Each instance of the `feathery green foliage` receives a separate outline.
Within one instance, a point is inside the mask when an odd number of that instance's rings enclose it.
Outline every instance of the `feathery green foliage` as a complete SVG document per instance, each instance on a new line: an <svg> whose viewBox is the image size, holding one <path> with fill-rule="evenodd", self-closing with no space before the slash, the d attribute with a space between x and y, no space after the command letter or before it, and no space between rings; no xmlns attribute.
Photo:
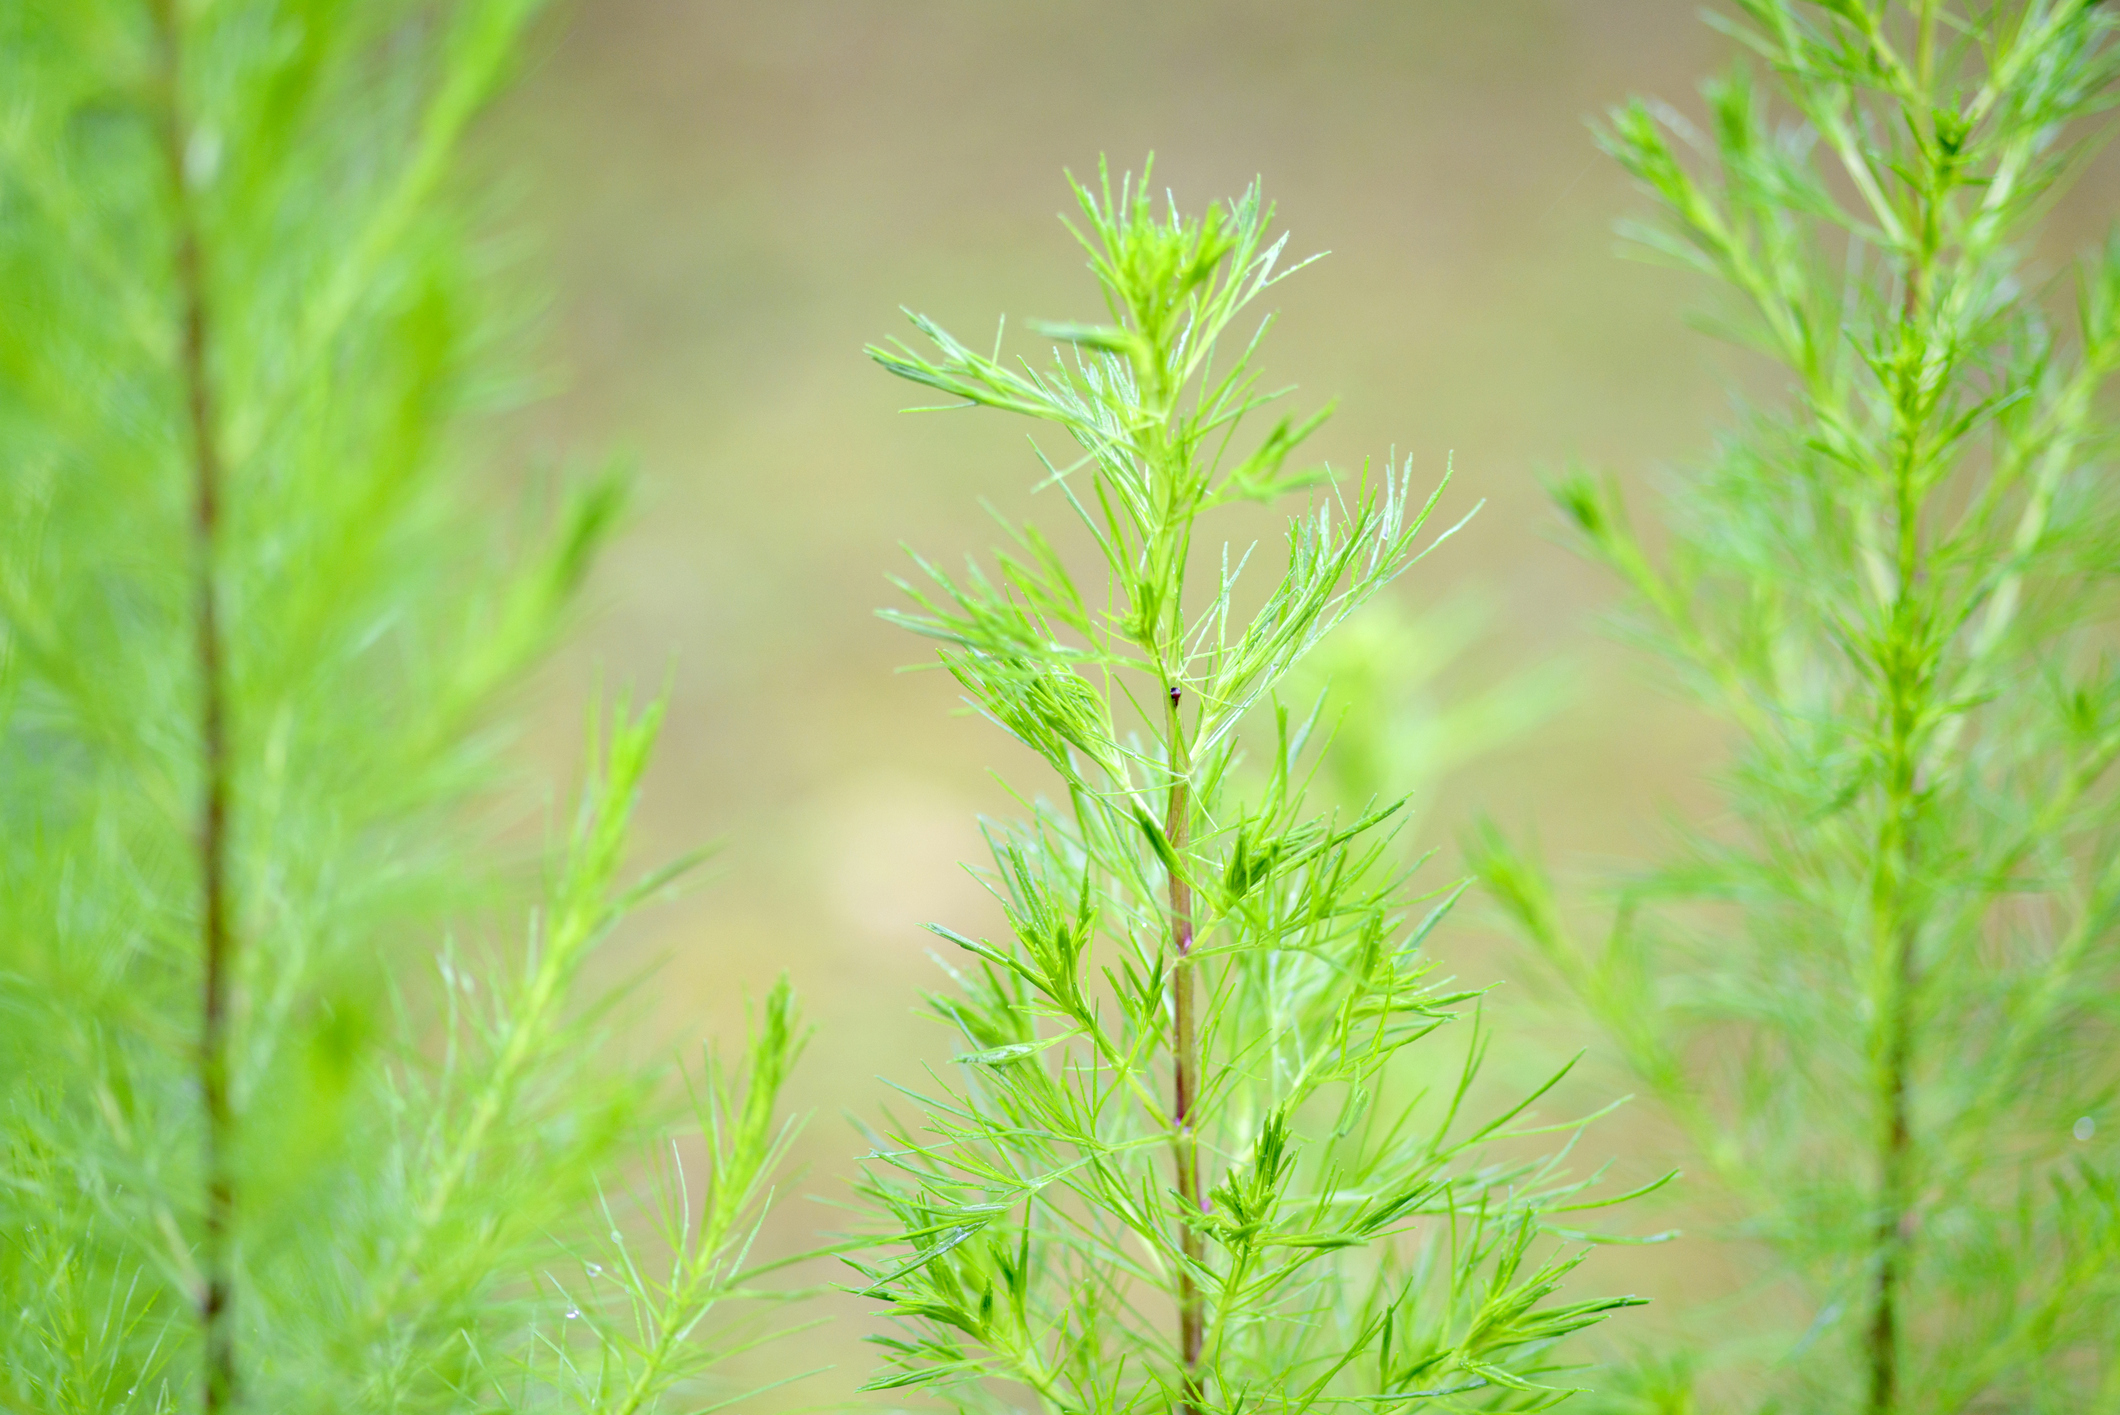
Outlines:
<svg viewBox="0 0 2120 1415"><path fill-rule="evenodd" d="M933 1387L968 1409L1003 1409L1026 1386L1048 1411L1542 1408L1563 1396L1547 1355L1555 1341L1632 1299L1553 1300L1585 1249L1553 1242L1550 1216L1597 1203L1557 1156L1510 1148L1537 1094L1492 1119L1467 1121L1462 1104L1488 1042L1475 1026L1459 1065L1421 1047L1477 995L1434 980L1422 947L1457 891L1407 899L1389 848L1398 805L1375 805L1351 819L1305 806L1320 714L1291 712L1272 694L1305 653L1413 562L1434 499L1410 501L1405 471L1366 472L1350 489L1292 457L1324 415L1280 418L1249 452L1232 451L1240 421L1267 403L1240 318L1285 272L1257 189L1197 217L1160 213L1143 179L1077 189L1086 247L1111 323L1034 325L1068 350L1043 371L979 353L915 315L935 351L873 349L885 369L970 404L1016 412L1056 427L1081 457L1046 471L1102 557L1088 582L1035 527L1018 527L992 574L973 564L957 579L928 564L898 622L941 643L941 659L980 710L1041 758L1063 790L1014 824L989 824L990 886L1010 925L999 943L934 926L963 959L932 1011L964 1041L954 1074L905 1091L922 1118L879 1138L862 1189L890 1253L859 1268L902 1325L874 1388ZM1216 508L1308 488L1312 505L1289 524L1286 569L1248 622L1235 609L1242 560L1225 553L1206 594L1186 595L1197 521Z"/></svg>
<svg viewBox="0 0 2120 1415"><path fill-rule="evenodd" d="M624 1265L625 1292L652 1297L638 1341L611 1325L572 1321L545 1271L614 1225L596 1215L596 1173L622 1161L656 1115L647 1080L593 1064L598 1011L574 995L583 960L645 889L620 880L629 814L661 713L619 711L590 734L590 778L517 967L444 939L447 918L482 902L457 882L491 869L459 847L470 791L489 776L491 700L549 638L621 503L615 483L595 479L513 528L482 506L465 477L464 414L492 402L493 285L440 190L467 124L502 80L533 5L520 0L83 0L0 6L0 767L0 1357L0 1409L34 1411L493 1409L556 1404L587 1350L625 1379L583 1409L643 1410L702 1359L679 1342L727 1290L779 1142L766 1117L796 1044L785 993L774 995L743 1078L711 1074L708 1111L742 1118L717 1134L707 1219L678 1237L677 1279L665 1288Z"/></svg>
<svg viewBox="0 0 2120 1415"><path fill-rule="evenodd" d="M2111 652L2120 533L2102 398L2120 362L2120 243L2085 259L2068 294L2031 252L2043 217L2102 135L2082 121L2111 107L2120 64L2111 9L2076 1L1740 0L1731 30L1777 80L1762 89L1740 68L1706 88L1710 133L1639 101L1615 113L1604 143L1667 209L1667 226L1637 233L1652 249L1729 287L1732 335L1785 370L1787 397L1760 410L1670 493L1661 554L1633 531L1611 484L1578 474L1557 489L1585 544L1633 587L1648 635L1737 737L1725 822L1694 834L1670 863L1625 884L1608 941L1579 940L1539 869L1490 832L1472 842L1478 870L1640 1076L1688 1128L1776 1266L1743 1306L1748 1333L1716 1405L1879 1412L2120 1410L2120 1183L2111 1106L2120 1083L2120 807L2109 772L2120 743L2120 675ZM1656 1408L1690 1408L1688 1361L1662 1373ZM1768 1331L1759 1314L1778 1292L1798 1294L1794 1329Z"/></svg>

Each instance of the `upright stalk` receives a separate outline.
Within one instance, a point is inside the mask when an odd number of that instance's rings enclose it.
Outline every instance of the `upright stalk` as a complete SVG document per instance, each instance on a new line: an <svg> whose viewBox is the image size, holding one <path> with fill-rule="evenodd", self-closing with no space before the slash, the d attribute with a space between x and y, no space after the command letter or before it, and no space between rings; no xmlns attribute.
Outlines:
<svg viewBox="0 0 2120 1415"><path fill-rule="evenodd" d="M1886 1415L1898 1408L1899 1298L1910 1261L1911 1216L1913 1015L1918 978L1916 950L1919 928L1910 897L1917 853L1914 832L1917 801L1913 738L1916 721L1914 694L1923 685L1900 678L1911 647L1900 639L1891 690L1887 813L1879 845L1879 895L1876 920L1877 940L1886 956L1877 1088L1879 1192L1872 1237L1874 1263L1868 1332L1869 1412ZM1904 585L1916 568L1903 553L1900 568Z"/></svg>
<svg viewBox="0 0 2120 1415"><path fill-rule="evenodd" d="M1920 924L1914 899L1920 790L1917 734L1927 714L1934 669L1923 647L1928 631L1921 599L1926 592L1920 522L1928 404L1925 375L1929 352L1921 321L1940 237L1939 205L1947 199L1946 176L1930 165L1913 224L1920 247L1910 254L1901 307L1900 360L1892 393L1898 427L1893 462L1894 586L1887 631L1885 809L1877 840L1872 930L1883 971L1875 1074L1878 1194L1872 1237L1873 1275L1867 1331L1869 1415L1890 1415L1899 1405L1900 1296L1911 1264L1913 1147L1911 1097ZM1920 17L1925 68L1931 6Z"/></svg>
<svg viewBox="0 0 2120 1415"><path fill-rule="evenodd" d="M1194 933L1192 890L1181 869L1172 868L1169 885L1172 958L1171 990L1173 1021L1173 1154L1178 1194L1189 1213L1203 1210L1195 1110L1202 1067L1196 1015L1196 983L1191 955ZM1204 1296L1196 1272L1205 1262L1205 1233L1189 1223L1180 1236L1185 1264L1178 1273L1179 1343L1183 1371L1184 1415L1199 1415L1203 1386L1199 1369L1204 1343ZM1167 731L1168 759L1172 775L1165 829L1174 860L1182 862L1190 841L1191 812L1190 765L1180 712L1182 689L1174 684L1168 688Z"/></svg>
<svg viewBox="0 0 2120 1415"><path fill-rule="evenodd" d="M229 761L225 653L217 587L223 469L217 437L210 367L211 331L202 245L186 167L189 127L183 108L182 24L173 0L156 0L154 11L162 62L163 109L160 124L176 234L174 272L181 311L178 353L192 452L193 629L200 686L202 781L197 847L202 897L202 999L197 1069L205 1113L204 1158L205 1195L197 1308L204 1346L203 1409L213 1413L234 1407L238 1389L229 1257L235 1196L230 1156L233 1125L228 1066L229 986L235 944L228 906Z"/></svg>
<svg viewBox="0 0 2120 1415"><path fill-rule="evenodd" d="M1176 1288L1183 1415L1200 1415L1204 1391L1200 1368L1205 1340L1205 1296L1198 1279L1206 1261L1206 1234L1194 1219L1207 1209L1199 1165L1197 1105L1203 1072L1192 951L1196 926L1193 892L1182 866L1192 838L1191 762L1182 719L1182 667L1165 667L1166 760L1171 776L1164 831L1171 853L1169 916L1173 1088L1171 1130L1175 1184L1187 1220L1179 1235L1181 1260ZM1188 452L1171 427L1177 393L1170 376L1172 353L1151 331L1162 327L1144 319L1132 360L1145 414L1139 458L1160 493L1160 522L1148 546L1152 580L1166 610L1161 622L1138 642L1160 663L1183 665L1183 596L1190 521L1198 512L1198 486Z"/></svg>

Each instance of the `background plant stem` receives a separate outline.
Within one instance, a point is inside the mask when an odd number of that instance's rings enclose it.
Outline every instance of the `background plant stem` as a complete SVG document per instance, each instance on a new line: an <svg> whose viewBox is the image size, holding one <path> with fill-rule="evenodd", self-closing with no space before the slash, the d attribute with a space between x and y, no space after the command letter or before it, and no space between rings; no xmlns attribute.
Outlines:
<svg viewBox="0 0 2120 1415"><path fill-rule="evenodd" d="M201 930L202 986L198 1073L205 1115L203 1212L198 1309L204 1344L203 1408L210 1413L233 1407L239 1392L228 1255L235 1198L230 1158L233 1124L228 1072L228 993L235 943L227 904L227 845L230 804L225 655L217 585L223 469L216 435L209 352L211 332L202 246L186 168L189 128L182 105L182 25L173 0L157 0L154 11L163 68L162 135L175 224L174 272L181 311L179 365L192 451L192 538L194 636L200 691L201 796L197 846L202 899Z"/></svg>
<svg viewBox="0 0 2120 1415"><path fill-rule="evenodd" d="M1920 919L1914 894L1921 792L1918 734L1935 690L1933 660L1922 648L1927 633L1921 519L1928 400L1923 380L1929 354L1920 324L1939 237L1938 204L1948 198L1944 175L1931 166L1924 174L1912 228L1920 234L1907 268L1901 314L1901 351L1894 398L1899 429L1892 469L1895 530L1894 579L1886 642L1886 806L1878 838L1875 931L1884 971L1877 1046L1878 1200L1872 1236L1873 1279L1868 1332L1868 1408L1872 1415L1888 1415L1899 1407L1899 1298L1911 1264L1913 1139L1911 1118ZM1925 9L1920 30L1925 67L1931 14Z"/></svg>

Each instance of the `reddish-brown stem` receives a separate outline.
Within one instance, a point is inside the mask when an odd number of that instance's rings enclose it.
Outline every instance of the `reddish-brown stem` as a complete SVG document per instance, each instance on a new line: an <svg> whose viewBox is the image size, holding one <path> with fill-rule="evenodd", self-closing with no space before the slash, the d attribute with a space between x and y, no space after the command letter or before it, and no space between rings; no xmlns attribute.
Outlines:
<svg viewBox="0 0 2120 1415"><path fill-rule="evenodd" d="M230 1153L233 1124L228 1068L229 986L235 948L228 903L229 759L225 656L217 583L223 470L216 430L210 367L210 325L204 255L187 170L188 127L182 107L182 26L173 0L157 0L154 9L161 44L165 103L161 126L175 227L174 273L180 310L178 356L192 460L193 629L200 688L200 741L202 778L197 850L202 896L202 995L197 1067L205 1115L204 1196L197 1305L204 1346L203 1409L211 1415L235 1406L238 1388L229 1257L235 1196Z"/></svg>
<svg viewBox="0 0 2120 1415"><path fill-rule="evenodd" d="M1179 710L1181 690L1174 685L1168 689L1168 744L1172 776L1165 828L1173 859L1181 862L1170 874L1169 896L1172 955L1171 990L1173 1021L1173 1154L1178 1194L1188 1210L1204 1211L1195 1116L1202 1067L1197 1030L1194 967L1190 956L1194 938L1194 907L1190 885L1182 871L1182 861L1190 840L1191 804L1188 757ZM1182 1415L1201 1415L1204 1386L1200 1371L1205 1332L1205 1300L1196 1275L1205 1260L1205 1234L1189 1221L1179 1234L1183 1256L1177 1286L1183 1388Z"/></svg>
<svg viewBox="0 0 2120 1415"><path fill-rule="evenodd" d="M1913 876L1917 865L1915 832L1918 788L1914 741L1915 719L1912 685L1895 681L1890 725L1892 817L1879 851L1888 867L1882 912L1882 942L1889 951L1889 971L1878 1082L1879 1193L1872 1240L1875 1259L1867 1340L1869 1376L1867 1409L1871 1415L1891 1415L1900 1408L1900 1293L1907 1280L1915 1218L1912 1199L1914 1152L1911 1114L1916 996L1919 982ZM1917 557L1909 535L1902 553L1901 581L1911 584ZM1904 497L1901 514L1911 522L1911 503Z"/></svg>
<svg viewBox="0 0 2120 1415"><path fill-rule="evenodd" d="M1873 1289L1869 1343L1869 1411L1876 1415L1889 1415L1899 1407L1899 1290L1904 1283L1913 1215L1908 1191L1912 1157L1909 1084L1912 1058L1911 1022L1907 1015L1916 983L1913 940L1909 928L1895 941L1894 982L1897 1015L1891 1020L1885 1068L1885 1084L1879 1208L1873 1239L1877 1260Z"/></svg>

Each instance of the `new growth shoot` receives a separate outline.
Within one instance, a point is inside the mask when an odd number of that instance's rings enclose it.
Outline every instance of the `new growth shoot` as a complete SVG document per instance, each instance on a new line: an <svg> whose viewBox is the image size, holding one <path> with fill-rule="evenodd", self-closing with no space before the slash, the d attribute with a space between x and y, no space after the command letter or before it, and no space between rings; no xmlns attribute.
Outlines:
<svg viewBox="0 0 2120 1415"><path fill-rule="evenodd" d="M923 1118L880 1137L863 1188L892 1254L863 1263L864 1287L902 1321L874 1387L935 1386L969 1409L1002 1408L1007 1386L1028 1387L1048 1411L1305 1409L1373 1401L1537 1408L1556 1400L1551 1344L1633 1299L1550 1300L1583 1252L1555 1247L1546 1216L1595 1203L1555 1156L1491 1153L1538 1096L1478 1125L1461 1113L1487 1039L1476 1027L1459 1066L1407 1055L1477 995L1434 982L1422 947L1458 890L1409 897L1390 849L1401 805L1375 802L1351 819L1305 808L1323 705L1294 712L1274 692L1295 663L1444 536L1420 539L1441 490L1415 501L1406 468L1366 469L1349 483L1294 456L1326 415L1282 416L1251 441L1243 424L1280 395L1261 389L1250 306L1291 271L1257 188L1195 217L1102 170L1095 186L1076 185L1080 240L1105 302L1106 323L1032 325L1060 348L1044 368L971 349L929 319L913 317L933 352L898 344L870 351L888 371L968 403L1034 418L1073 447L1042 465L1098 555L1084 571L1032 525L1016 527L994 567L952 576L925 561L896 622L931 639L974 705L1044 761L1060 791L1013 824L989 823L990 887L1009 923L999 942L932 926L963 960L931 1008L963 1040L954 1075L905 1092ZM1198 525L1217 509L1303 491L1310 504L1288 523L1285 568L1252 617L1234 607L1246 556L1225 550L1200 585Z"/></svg>

